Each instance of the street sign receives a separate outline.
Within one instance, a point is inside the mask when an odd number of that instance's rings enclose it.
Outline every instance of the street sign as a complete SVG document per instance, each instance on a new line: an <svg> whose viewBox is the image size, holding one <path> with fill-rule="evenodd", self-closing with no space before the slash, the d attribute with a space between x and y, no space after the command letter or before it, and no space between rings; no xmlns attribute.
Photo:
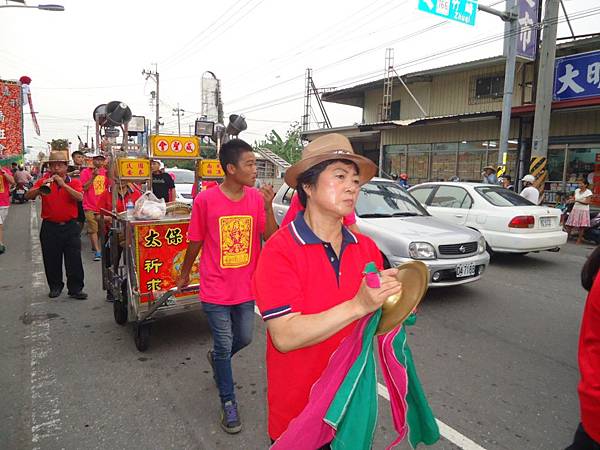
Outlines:
<svg viewBox="0 0 600 450"><path fill-rule="evenodd" d="M477 13L478 0L419 0L418 9L422 11L442 17L446 19L455 21L473 26L475 25L476 11Z"/></svg>
<svg viewBox="0 0 600 450"><path fill-rule="evenodd" d="M583 53L564 57L556 59L555 68L553 94L554 101L559 101L600 96L600 51L593 51L591 52Z"/></svg>
<svg viewBox="0 0 600 450"><path fill-rule="evenodd" d="M196 159L200 157L200 142L198 137L190 136L152 135L150 139L150 148L152 157L174 159Z"/></svg>
<svg viewBox="0 0 600 450"><path fill-rule="evenodd" d="M537 51L538 23L539 0L518 0L518 6L519 14L518 18L519 26L519 30L517 50L517 57L531 61L535 60Z"/></svg>

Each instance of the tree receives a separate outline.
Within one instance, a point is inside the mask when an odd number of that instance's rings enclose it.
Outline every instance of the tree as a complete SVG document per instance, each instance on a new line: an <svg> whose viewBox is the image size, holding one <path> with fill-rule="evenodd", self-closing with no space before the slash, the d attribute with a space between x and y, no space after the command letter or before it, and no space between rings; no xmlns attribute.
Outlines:
<svg viewBox="0 0 600 450"><path fill-rule="evenodd" d="M301 125L297 122L293 122L290 126L285 135L284 139L274 130L265 135L265 140L255 142L254 146L258 148L266 148L292 164L300 160L303 147L301 140Z"/></svg>

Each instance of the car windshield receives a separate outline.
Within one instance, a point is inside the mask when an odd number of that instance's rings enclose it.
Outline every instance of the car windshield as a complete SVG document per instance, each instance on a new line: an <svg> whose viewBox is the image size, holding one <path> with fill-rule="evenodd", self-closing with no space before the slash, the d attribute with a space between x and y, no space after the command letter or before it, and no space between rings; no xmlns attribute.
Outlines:
<svg viewBox="0 0 600 450"><path fill-rule="evenodd" d="M412 195L396 184L391 182L383 181L371 181L362 187L359 194L356 206L356 214L362 218L391 217L416 216L428 216L427 212Z"/></svg>
<svg viewBox="0 0 600 450"><path fill-rule="evenodd" d="M533 203L516 193L507 189L497 186L487 186L483 187L478 187L474 189L487 201L493 205L499 207L522 206L535 206Z"/></svg>
<svg viewBox="0 0 600 450"><path fill-rule="evenodd" d="M174 175L175 176L175 180L174 180L176 184L193 184L194 182L194 173L193 171L183 170L167 170L166 172Z"/></svg>

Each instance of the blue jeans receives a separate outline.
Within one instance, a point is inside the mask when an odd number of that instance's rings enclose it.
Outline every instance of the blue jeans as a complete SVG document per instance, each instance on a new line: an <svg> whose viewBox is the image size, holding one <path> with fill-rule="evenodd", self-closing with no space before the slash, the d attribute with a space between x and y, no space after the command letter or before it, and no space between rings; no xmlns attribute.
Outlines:
<svg viewBox="0 0 600 450"><path fill-rule="evenodd" d="M214 353L213 357L215 374L221 402L235 401L235 396L231 363L231 357L240 350L250 344L252 340L255 316L254 309L254 300L236 305L226 306L202 302L203 309L207 317L214 343Z"/></svg>

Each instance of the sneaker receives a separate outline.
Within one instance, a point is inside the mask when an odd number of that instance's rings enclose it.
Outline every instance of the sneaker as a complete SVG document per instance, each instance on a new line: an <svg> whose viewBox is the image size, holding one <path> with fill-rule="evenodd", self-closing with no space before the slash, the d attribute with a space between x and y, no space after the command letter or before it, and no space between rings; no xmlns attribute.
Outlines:
<svg viewBox="0 0 600 450"><path fill-rule="evenodd" d="M96 261L101 261L102 257L102 256L101 252L95 252L95 254L93 260Z"/></svg>
<svg viewBox="0 0 600 450"><path fill-rule="evenodd" d="M234 401L227 401L222 405L221 420L221 426L225 432L231 434L235 434L240 432L242 427L238 412L237 405Z"/></svg>
<svg viewBox="0 0 600 450"><path fill-rule="evenodd" d="M54 298L58 297L61 293L61 290L55 289L51 289L48 295L49 298Z"/></svg>
<svg viewBox="0 0 600 450"><path fill-rule="evenodd" d="M213 374L213 379L215 383L215 385L217 385L216 372L215 373L214 360L214 352L213 350L209 350L207 353L207 359L211 367Z"/></svg>
<svg viewBox="0 0 600 450"><path fill-rule="evenodd" d="M72 293L68 293L68 295L71 299L72 298L79 300L84 300L88 298L88 294L82 291L78 291L80 292Z"/></svg>

